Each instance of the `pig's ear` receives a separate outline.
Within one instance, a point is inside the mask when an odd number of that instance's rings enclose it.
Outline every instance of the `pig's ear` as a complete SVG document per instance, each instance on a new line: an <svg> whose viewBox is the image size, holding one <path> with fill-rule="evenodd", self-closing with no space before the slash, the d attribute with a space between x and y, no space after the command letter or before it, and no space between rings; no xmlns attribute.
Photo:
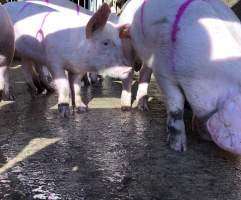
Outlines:
<svg viewBox="0 0 241 200"><path fill-rule="evenodd" d="M107 3L103 3L102 5L91 18L88 23L86 27L86 37L89 38L92 36L95 31L99 29L104 27L106 23L111 12L110 8Z"/></svg>
<svg viewBox="0 0 241 200"><path fill-rule="evenodd" d="M129 39L131 38L130 33L130 25L128 24L123 24L125 25L121 25L117 28L119 28L119 37L122 39L130 38Z"/></svg>

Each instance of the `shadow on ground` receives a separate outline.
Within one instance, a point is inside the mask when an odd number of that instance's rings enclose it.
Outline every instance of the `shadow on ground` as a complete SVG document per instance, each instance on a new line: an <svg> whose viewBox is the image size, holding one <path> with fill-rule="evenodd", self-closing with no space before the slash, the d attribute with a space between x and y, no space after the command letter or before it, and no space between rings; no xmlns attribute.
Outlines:
<svg viewBox="0 0 241 200"><path fill-rule="evenodd" d="M104 81L101 87L90 87L83 89L85 99L89 100L89 113L72 115L69 119L61 119L57 113L56 106L57 99L56 95L44 96L34 99L29 96L19 69L11 69L11 76L14 81L16 101L9 104L1 103L0 114L0 199L5 200L59 199L76 200L157 200L176 199L180 200L207 199L223 199L236 200L241 198L240 176L241 176L240 158L232 155L221 150L212 143L203 141L189 129L190 112L186 116L189 144L187 153L176 153L169 149L166 143L165 122L166 118L164 106L154 80L151 81L150 95L153 99L150 103L151 111L146 113L135 110L128 112L120 112L120 100L121 84L110 79Z"/></svg>

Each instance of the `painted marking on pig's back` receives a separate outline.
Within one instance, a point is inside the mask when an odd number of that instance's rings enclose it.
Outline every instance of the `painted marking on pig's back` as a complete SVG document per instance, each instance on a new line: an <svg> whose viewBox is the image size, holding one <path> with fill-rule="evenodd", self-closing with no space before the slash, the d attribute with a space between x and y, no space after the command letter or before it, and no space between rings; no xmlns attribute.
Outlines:
<svg viewBox="0 0 241 200"><path fill-rule="evenodd" d="M43 41L44 37L43 27L46 20L50 13L51 12L47 13L44 17L39 30L37 31L36 36L35 36L38 41L41 42Z"/></svg>

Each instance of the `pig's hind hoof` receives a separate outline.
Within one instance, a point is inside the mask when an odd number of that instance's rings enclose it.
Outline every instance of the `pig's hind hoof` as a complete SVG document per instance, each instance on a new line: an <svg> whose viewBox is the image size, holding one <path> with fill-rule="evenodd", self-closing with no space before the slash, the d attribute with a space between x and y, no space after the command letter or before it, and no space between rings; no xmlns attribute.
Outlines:
<svg viewBox="0 0 241 200"><path fill-rule="evenodd" d="M127 112L132 110L132 107L130 106L121 106L121 111Z"/></svg>
<svg viewBox="0 0 241 200"><path fill-rule="evenodd" d="M168 138L167 140L170 147L172 149L178 152L185 152L187 149L186 135L184 134L170 134L169 133Z"/></svg>
<svg viewBox="0 0 241 200"><path fill-rule="evenodd" d="M136 107L139 109L137 110L144 111L149 111L150 110L148 104L148 96L144 96L146 97L142 97L141 99L137 100L136 105L137 103Z"/></svg>
<svg viewBox="0 0 241 200"><path fill-rule="evenodd" d="M5 95L4 100L9 101L14 101L15 100L15 96L11 93L7 94L9 95Z"/></svg>
<svg viewBox="0 0 241 200"><path fill-rule="evenodd" d="M88 111L88 107L86 106L81 106L76 108L76 112L79 114L84 113Z"/></svg>
<svg viewBox="0 0 241 200"><path fill-rule="evenodd" d="M69 105L68 103L62 103L58 104L58 109L61 116L65 118L68 118L70 114L70 110Z"/></svg>
<svg viewBox="0 0 241 200"><path fill-rule="evenodd" d="M0 90L0 101L4 100L5 101L14 101L15 99L15 97L12 92L9 92L7 93L2 90L1 92Z"/></svg>

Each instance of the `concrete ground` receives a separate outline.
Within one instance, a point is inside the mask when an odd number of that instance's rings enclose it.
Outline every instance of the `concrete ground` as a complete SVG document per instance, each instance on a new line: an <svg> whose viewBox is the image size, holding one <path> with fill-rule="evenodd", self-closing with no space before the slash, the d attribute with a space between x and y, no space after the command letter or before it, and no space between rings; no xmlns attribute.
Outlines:
<svg viewBox="0 0 241 200"><path fill-rule="evenodd" d="M16 102L2 102L0 108L0 200L7 200L57 199L70 200L195 200L234 200L241 199L241 170L240 157L229 154L220 149L212 143L201 140L198 135L190 130L190 110L185 117L188 135L188 151L184 153L178 153L170 150L166 142L165 122L166 117L162 99L153 78L150 87L150 112L143 112L135 110L123 113L120 109L120 98L121 86L120 82L107 79L103 81L102 86L82 88L85 100L89 102L89 113L71 115L70 119L61 119L56 109L57 100L56 95L44 96L32 99L28 93L19 68L11 68L11 78L14 83ZM136 88L134 83L134 92Z"/></svg>

